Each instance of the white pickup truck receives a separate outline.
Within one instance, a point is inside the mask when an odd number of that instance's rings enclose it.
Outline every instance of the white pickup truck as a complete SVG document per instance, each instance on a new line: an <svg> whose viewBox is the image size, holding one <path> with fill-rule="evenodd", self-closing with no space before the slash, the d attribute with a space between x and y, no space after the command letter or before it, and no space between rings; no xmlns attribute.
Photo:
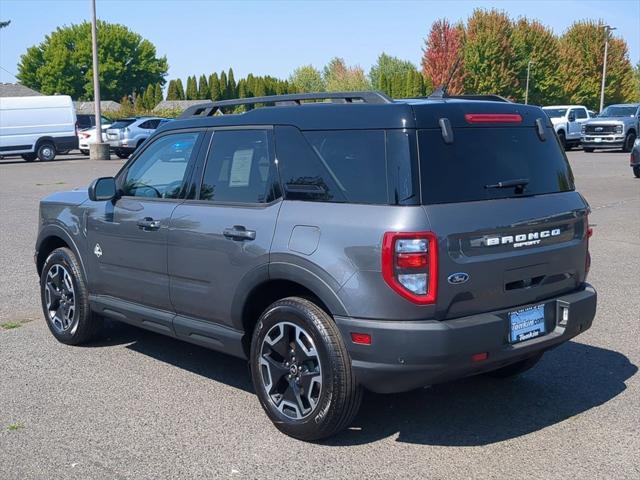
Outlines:
<svg viewBox="0 0 640 480"><path fill-rule="evenodd" d="M542 108L548 115L563 146L567 149L580 145L581 139L581 132L582 124L589 120L592 116L586 107L581 105L558 105L554 106L546 106Z"/></svg>

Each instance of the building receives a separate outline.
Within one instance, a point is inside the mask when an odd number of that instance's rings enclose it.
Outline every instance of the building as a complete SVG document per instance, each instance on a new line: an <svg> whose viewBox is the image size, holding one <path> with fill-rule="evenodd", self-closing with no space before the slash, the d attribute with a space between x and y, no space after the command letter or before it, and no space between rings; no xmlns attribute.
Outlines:
<svg viewBox="0 0 640 480"><path fill-rule="evenodd" d="M74 107L76 111L76 114L95 114L95 102L91 101L74 101ZM110 112L116 112L120 110L121 106L118 102L112 101L106 100L108 101L101 101L100 104L102 115Z"/></svg>
<svg viewBox="0 0 640 480"><path fill-rule="evenodd" d="M163 100L152 110L156 112L164 110L183 111L192 106L206 103L210 100Z"/></svg>
<svg viewBox="0 0 640 480"><path fill-rule="evenodd" d="M0 83L0 97L12 97L35 96L41 96L42 94L23 85L16 83Z"/></svg>

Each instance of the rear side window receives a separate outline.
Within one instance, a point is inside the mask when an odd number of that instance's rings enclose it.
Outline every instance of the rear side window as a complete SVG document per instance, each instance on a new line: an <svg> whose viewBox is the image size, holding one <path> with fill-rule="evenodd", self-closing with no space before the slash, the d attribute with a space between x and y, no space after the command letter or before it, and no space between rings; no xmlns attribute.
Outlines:
<svg viewBox="0 0 640 480"><path fill-rule="evenodd" d="M214 132L200 191L200 200L240 203L266 203L276 199L277 192L274 186L275 180L275 172L269 139L269 130L220 130Z"/></svg>
<svg viewBox="0 0 640 480"><path fill-rule="evenodd" d="M136 120L134 119L124 119L122 120L116 121L116 122L112 124L110 128L113 129L121 129L125 128L130 125Z"/></svg>
<svg viewBox="0 0 640 480"><path fill-rule="evenodd" d="M445 144L440 130L422 130L418 133L423 204L462 202L553 193L574 190L573 176L566 158L554 136L553 130L547 127L545 141L541 141L533 127L500 127L455 128L453 144ZM522 192L515 188L494 188L498 183L522 179L529 181Z"/></svg>
<svg viewBox="0 0 640 480"><path fill-rule="evenodd" d="M417 190L412 166L415 155L415 134L401 131L367 130L311 131L301 132L293 127L276 127L276 138L280 176L287 199L292 200L370 204L411 204L417 201L414 194Z"/></svg>

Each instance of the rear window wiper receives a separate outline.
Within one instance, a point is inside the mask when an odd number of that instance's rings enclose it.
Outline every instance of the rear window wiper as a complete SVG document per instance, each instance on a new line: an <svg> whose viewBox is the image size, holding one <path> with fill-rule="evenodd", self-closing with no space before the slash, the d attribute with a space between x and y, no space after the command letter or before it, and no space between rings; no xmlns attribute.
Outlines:
<svg viewBox="0 0 640 480"><path fill-rule="evenodd" d="M485 185L485 189L496 189L511 188L515 188L516 192L520 192L520 194L529 183L529 179L513 179L509 180L501 181L495 184L491 184Z"/></svg>

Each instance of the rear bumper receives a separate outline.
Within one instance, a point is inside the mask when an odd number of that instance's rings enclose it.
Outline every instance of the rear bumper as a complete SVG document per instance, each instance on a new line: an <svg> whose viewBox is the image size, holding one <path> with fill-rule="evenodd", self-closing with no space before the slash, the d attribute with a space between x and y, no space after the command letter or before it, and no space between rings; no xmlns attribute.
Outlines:
<svg viewBox="0 0 640 480"><path fill-rule="evenodd" d="M352 365L359 382L367 389L381 393L400 392L496 369L556 346L590 328L596 311L597 295L595 289L587 284L584 289L531 305L545 304L547 335L511 345L508 341L508 313L528 305L444 321L383 321L336 317L336 322L343 336L352 360ZM350 332L369 333L373 343L368 346L351 343ZM561 307L569 307L569 318L567 322L559 322ZM487 352L487 360L472 362L472 355Z"/></svg>

